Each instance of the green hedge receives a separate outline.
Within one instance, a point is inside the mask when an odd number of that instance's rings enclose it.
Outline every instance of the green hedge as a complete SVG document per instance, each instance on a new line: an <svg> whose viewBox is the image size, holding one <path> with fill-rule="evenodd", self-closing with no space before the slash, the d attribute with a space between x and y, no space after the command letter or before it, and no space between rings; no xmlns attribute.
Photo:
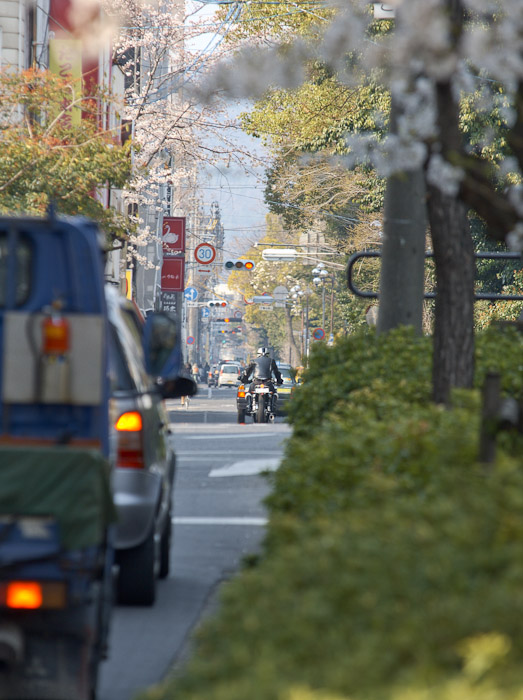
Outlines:
<svg viewBox="0 0 523 700"><path fill-rule="evenodd" d="M523 477L520 436L505 439L492 473L477 463L480 403L478 390L456 392L452 411L430 405L430 343L403 330L379 338L370 332L346 339L331 349L320 347L314 354L304 382L291 402L290 417L295 430L281 468L270 477L273 489L267 501L270 517L263 557L224 587L219 612L198 631L194 656L181 676L169 683L152 689L143 697L170 700L338 700L351 698L400 700L522 700L523 678L520 661L523 655ZM477 338L477 382L490 370L501 369L506 393L522 394L523 340L517 332L497 329Z"/></svg>

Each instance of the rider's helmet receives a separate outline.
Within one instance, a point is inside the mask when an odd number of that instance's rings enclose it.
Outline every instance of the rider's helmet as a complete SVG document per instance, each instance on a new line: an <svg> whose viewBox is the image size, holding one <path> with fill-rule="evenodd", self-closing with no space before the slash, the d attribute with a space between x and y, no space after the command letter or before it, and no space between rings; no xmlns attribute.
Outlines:
<svg viewBox="0 0 523 700"><path fill-rule="evenodd" d="M265 356L269 356L270 354L269 349L265 347L260 347L259 349L258 347L257 353L258 357Z"/></svg>

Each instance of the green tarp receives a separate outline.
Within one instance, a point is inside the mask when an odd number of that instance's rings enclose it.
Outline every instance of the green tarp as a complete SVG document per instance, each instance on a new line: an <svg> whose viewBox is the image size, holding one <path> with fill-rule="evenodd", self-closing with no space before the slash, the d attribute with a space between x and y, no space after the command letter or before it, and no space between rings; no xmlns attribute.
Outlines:
<svg viewBox="0 0 523 700"><path fill-rule="evenodd" d="M60 526L62 544L65 549L74 549L99 544L103 539L105 528L117 518L110 488L109 463L98 451L63 447L12 447L0 446L0 514L33 515L52 515L56 518Z"/></svg>

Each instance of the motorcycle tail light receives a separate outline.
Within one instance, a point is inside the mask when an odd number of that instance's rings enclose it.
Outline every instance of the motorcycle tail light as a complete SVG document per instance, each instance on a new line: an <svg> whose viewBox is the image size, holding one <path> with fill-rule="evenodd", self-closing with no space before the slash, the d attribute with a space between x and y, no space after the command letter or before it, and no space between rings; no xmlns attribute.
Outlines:
<svg viewBox="0 0 523 700"><path fill-rule="evenodd" d="M120 416L115 426L118 433L117 460L117 466L123 468L129 468L140 469L144 467L143 443L142 429L143 425L141 413L135 411L125 413Z"/></svg>
<svg viewBox="0 0 523 700"><path fill-rule="evenodd" d="M12 609L28 610L45 609L57 609L66 607L66 586L64 582L45 582L16 580L0 584L0 606Z"/></svg>

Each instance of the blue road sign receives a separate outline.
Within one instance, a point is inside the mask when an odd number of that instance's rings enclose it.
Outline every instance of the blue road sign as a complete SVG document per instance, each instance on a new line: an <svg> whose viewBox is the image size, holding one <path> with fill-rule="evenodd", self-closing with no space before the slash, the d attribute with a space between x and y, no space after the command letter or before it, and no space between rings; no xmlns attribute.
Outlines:
<svg viewBox="0 0 523 700"><path fill-rule="evenodd" d="M313 331L312 335L315 340L320 340L324 339L325 335L323 328L317 328Z"/></svg>
<svg viewBox="0 0 523 700"><path fill-rule="evenodd" d="M187 344L191 345L194 344L195 340L196 339L192 336L188 336L187 339Z"/></svg>
<svg viewBox="0 0 523 700"><path fill-rule="evenodd" d="M202 317L202 318L206 318L210 316L210 309L206 307L202 307L201 313Z"/></svg>
<svg viewBox="0 0 523 700"><path fill-rule="evenodd" d="M185 289L184 294L184 298L189 301L196 301L198 297L198 292L196 288L192 287L189 287Z"/></svg>

